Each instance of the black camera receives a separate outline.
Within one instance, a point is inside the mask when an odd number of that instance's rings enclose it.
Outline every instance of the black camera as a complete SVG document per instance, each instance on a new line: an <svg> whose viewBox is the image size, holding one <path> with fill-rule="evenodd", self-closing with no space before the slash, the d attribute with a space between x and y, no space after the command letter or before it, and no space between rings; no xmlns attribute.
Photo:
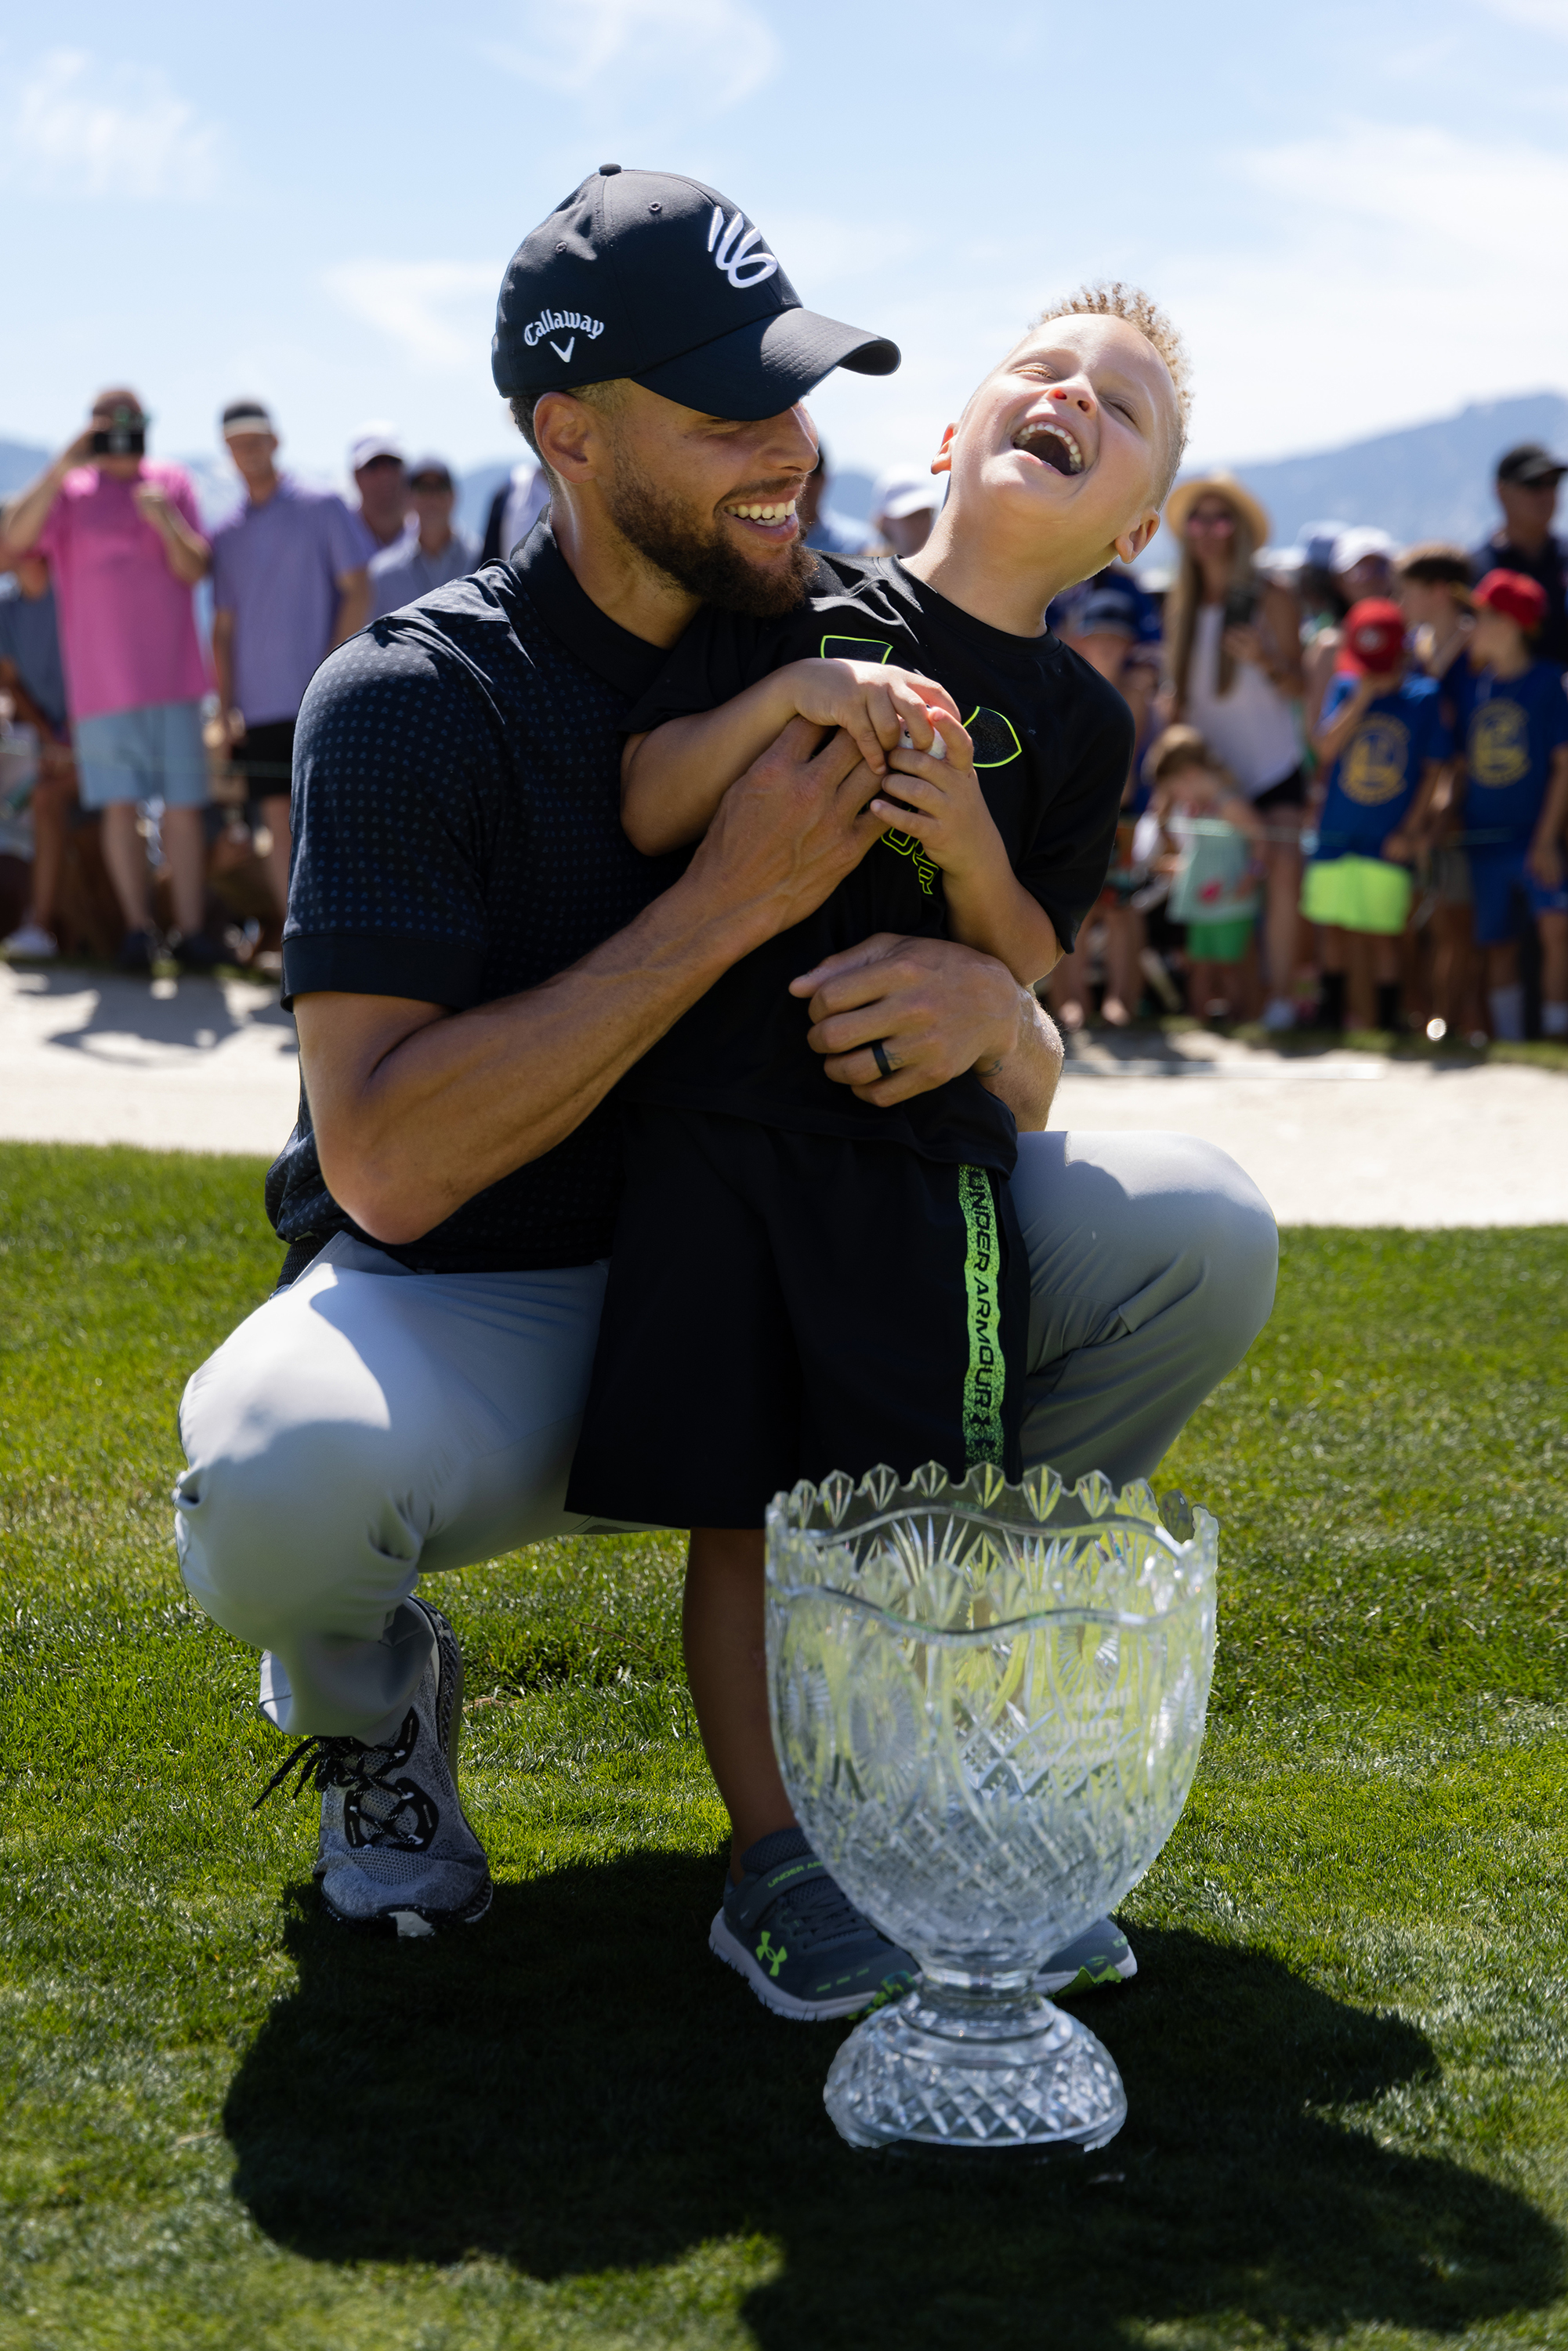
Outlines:
<svg viewBox="0 0 1568 2351"><path fill-rule="evenodd" d="M110 425L95 427L90 439L90 453L94 455L129 456L142 457L146 449L146 419L137 411L126 406L114 409Z"/></svg>

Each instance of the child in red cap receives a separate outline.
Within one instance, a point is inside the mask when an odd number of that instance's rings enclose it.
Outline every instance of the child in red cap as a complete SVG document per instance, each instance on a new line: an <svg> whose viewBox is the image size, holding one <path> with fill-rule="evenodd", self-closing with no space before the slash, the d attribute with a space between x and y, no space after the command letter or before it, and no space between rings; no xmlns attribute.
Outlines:
<svg viewBox="0 0 1568 2351"><path fill-rule="evenodd" d="M1547 616L1547 598L1538 582L1524 575L1497 569L1474 590L1476 617L1466 672L1457 679L1466 779L1464 813L1474 892L1475 936L1486 957L1489 1003L1494 1034L1504 1040L1522 1039L1524 1005L1514 924L1516 898L1522 894L1535 921L1542 956L1542 1030L1547 1037L1568 1038L1568 888L1564 888L1563 833L1568 821L1568 697L1556 665L1534 657L1533 640Z"/></svg>
<svg viewBox="0 0 1568 2351"><path fill-rule="evenodd" d="M1346 977L1354 939L1367 938L1376 989L1376 1024L1386 1031L1398 1026L1399 944L1410 910L1413 841L1454 750L1452 734L1443 716L1437 680L1406 673L1405 620L1399 605L1386 599L1368 599L1353 605L1344 623L1338 662L1311 742L1329 778L1315 844L1305 872L1301 904L1308 919L1323 926L1321 954L1324 977L1322 1026L1343 1027Z"/></svg>

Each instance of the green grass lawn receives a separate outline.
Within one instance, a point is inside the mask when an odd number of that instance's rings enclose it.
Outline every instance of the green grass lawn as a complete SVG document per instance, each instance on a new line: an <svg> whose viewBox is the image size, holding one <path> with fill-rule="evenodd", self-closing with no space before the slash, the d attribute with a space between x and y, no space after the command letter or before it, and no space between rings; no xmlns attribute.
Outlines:
<svg viewBox="0 0 1568 2351"><path fill-rule="evenodd" d="M277 1264L254 1163L9 1145L0 1160L0 2342L37 2351L159 2347L760 2346L760 2351L1121 2351L1121 2346L1568 2344L1568 1927L1563 1897L1568 1637L1568 1253L1563 1231L1289 1233L1274 1322L1162 1471L1220 1517L1223 1604L1213 1724L1193 1797L1165 1854L1122 1913L1142 1960L1137 1983L1082 2004L1126 2078L1132 2117L1103 2157L1047 2166L850 2153L825 2118L821 2085L841 2031L776 2022L705 1949L725 1831L679 1677L677 1546L663 1540L557 1543L441 1583L470 1664L465 1793L499 1880L488 1921L432 1943L365 1943L321 1923L309 1887L310 1805L248 1807L282 1749L254 1712L255 1660L184 1604L169 1541L175 1408L185 1373L267 1288Z"/></svg>

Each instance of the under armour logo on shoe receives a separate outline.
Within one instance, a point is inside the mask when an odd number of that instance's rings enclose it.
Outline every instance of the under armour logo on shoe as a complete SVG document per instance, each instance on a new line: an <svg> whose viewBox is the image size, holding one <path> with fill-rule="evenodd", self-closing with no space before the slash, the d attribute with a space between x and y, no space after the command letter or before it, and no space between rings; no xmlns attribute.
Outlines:
<svg viewBox="0 0 1568 2351"><path fill-rule="evenodd" d="M737 208L727 225L722 205L715 205L707 238L707 249L718 267L737 290L747 290L762 282L779 270L778 260L759 246L760 231L746 225L744 215Z"/></svg>
<svg viewBox="0 0 1568 2351"><path fill-rule="evenodd" d="M780 1947L775 1950L772 1947L770 1930L765 1930L755 1950L758 1959L767 1965L771 1977L777 1979L782 1966L788 1959L787 1948Z"/></svg>

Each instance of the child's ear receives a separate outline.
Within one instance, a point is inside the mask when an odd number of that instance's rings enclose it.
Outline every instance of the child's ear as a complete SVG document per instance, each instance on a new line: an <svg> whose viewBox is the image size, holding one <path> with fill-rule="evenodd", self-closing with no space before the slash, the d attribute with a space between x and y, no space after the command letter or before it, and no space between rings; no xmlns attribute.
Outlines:
<svg viewBox="0 0 1568 2351"><path fill-rule="evenodd" d="M1116 555L1124 566L1130 566L1150 543L1160 528L1160 518L1157 511L1150 510L1133 527L1117 537L1113 543Z"/></svg>
<svg viewBox="0 0 1568 2351"><path fill-rule="evenodd" d="M946 429L937 453L932 461L930 469L933 475L951 474L952 445L956 428L956 423L949 423Z"/></svg>

